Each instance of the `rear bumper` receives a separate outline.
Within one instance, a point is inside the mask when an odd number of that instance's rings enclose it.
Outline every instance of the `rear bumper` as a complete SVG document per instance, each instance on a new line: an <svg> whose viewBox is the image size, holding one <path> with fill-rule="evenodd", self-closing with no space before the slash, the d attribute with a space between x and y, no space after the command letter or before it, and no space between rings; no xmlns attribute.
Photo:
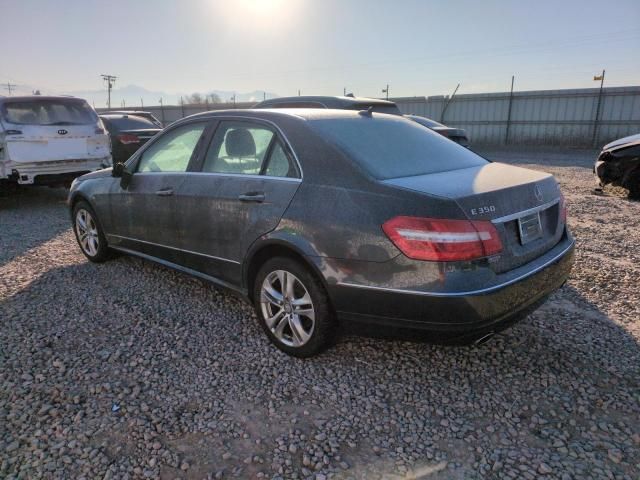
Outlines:
<svg viewBox="0 0 640 480"><path fill-rule="evenodd" d="M35 184L50 183L48 180L58 178L68 178L72 179L85 173L107 167L111 165L111 156L101 158L91 159L60 160L36 162L17 162L7 161L0 163L0 177L21 184Z"/></svg>
<svg viewBox="0 0 640 480"><path fill-rule="evenodd" d="M498 331L525 317L543 303L548 296L564 284L570 273L574 258L574 240L568 238L540 258L522 267L520 275L506 282L470 292L422 292L366 286L338 284L329 287L330 294L338 311L338 315L343 321L442 333L445 337L473 338L487 332Z"/></svg>

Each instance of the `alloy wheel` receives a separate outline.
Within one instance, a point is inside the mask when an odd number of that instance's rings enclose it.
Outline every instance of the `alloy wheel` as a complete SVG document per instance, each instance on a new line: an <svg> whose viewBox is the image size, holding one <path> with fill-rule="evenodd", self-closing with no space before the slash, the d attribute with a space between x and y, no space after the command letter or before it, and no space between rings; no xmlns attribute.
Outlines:
<svg viewBox="0 0 640 480"><path fill-rule="evenodd" d="M96 223L91 214L86 210L81 208L77 212L75 221L76 231L81 247L86 254L92 257L97 255L99 247L99 237Z"/></svg>
<svg viewBox="0 0 640 480"><path fill-rule="evenodd" d="M310 295L304 284L293 274L284 270L276 270L267 275L261 287L261 309L266 325L276 338L285 345L292 347L300 347L306 344L313 334L315 325L315 309Z"/></svg>

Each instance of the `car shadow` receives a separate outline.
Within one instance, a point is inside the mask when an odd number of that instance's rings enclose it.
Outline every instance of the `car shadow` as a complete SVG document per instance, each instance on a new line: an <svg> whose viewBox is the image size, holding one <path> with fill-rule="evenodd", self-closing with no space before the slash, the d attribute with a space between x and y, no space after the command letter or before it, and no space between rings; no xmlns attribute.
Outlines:
<svg viewBox="0 0 640 480"><path fill-rule="evenodd" d="M66 210L66 201L68 190L63 188L35 187L23 187L12 189L0 198L0 266L4 265L29 250L49 240L70 228L71 224L68 216L60 213Z"/></svg>

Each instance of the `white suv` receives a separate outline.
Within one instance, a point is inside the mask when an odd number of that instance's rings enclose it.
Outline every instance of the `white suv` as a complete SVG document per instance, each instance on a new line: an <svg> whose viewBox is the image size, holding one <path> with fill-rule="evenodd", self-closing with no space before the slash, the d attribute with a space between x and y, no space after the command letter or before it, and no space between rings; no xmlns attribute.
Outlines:
<svg viewBox="0 0 640 480"><path fill-rule="evenodd" d="M110 141L101 121L92 107L83 99L68 97L37 96L5 97L0 96L0 184L10 182L21 184L68 184L76 177L88 172L111 166Z"/></svg>

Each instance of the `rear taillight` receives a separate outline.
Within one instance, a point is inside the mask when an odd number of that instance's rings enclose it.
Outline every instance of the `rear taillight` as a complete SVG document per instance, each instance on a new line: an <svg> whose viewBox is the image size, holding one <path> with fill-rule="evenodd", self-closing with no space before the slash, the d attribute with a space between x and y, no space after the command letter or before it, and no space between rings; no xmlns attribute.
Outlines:
<svg viewBox="0 0 640 480"><path fill-rule="evenodd" d="M502 252L502 244L497 231L491 222L485 221L453 220L400 216L386 221L381 228L390 239L407 257L418 260L441 261L459 261L468 260L490 256Z"/></svg>
<svg viewBox="0 0 640 480"><path fill-rule="evenodd" d="M140 143L140 139L138 136L130 134L122 134L117 136L117 138L122 144L126 145L131 144Z"/></svg>
<svg viewBox="0 0 640 480"><path fill-rule="evenodd" d="M103 134L105 133L104 129L100 127L96 127L95 131L93 132L96 134Z"/></svg>
<svg viewBox="0 0 640 480"><path fill-rule="evenodd" d="M563 194L561 192L560 195L559 207L560 217L560 221L564 224L566 224L567 220L567 207L566 200Z"/></svg>

